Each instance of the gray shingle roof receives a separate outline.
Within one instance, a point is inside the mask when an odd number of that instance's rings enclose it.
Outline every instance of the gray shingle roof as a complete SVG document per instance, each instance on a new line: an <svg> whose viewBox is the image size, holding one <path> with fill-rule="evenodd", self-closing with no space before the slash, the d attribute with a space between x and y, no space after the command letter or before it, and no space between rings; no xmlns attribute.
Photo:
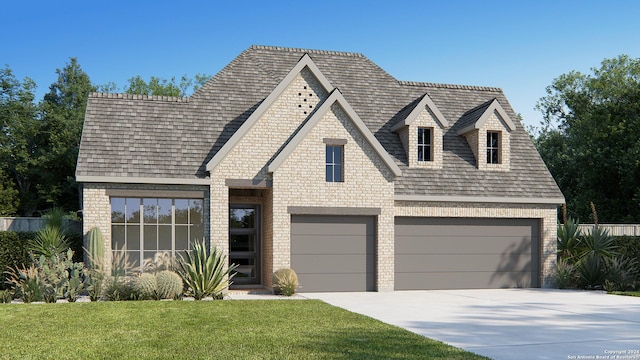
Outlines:
<svg viewBox="0 0 640 360"><path fill-rule="evenodd" d="M103 94L94 94L89 98L76 174L80 177L128 177L189 179L203 179L207 177L205 166L213 156L304 55L308 53L327 79L337 88L402 170L404 174L395 180L397 195L477 196L541 198L562 198L561 193L501 90L497 88L398 81L361 54L259 46L253 46L243 52L188 99L177 98ZM407 167L407 158L398 135L390 131L394 124L407 115L426 92L449 122L444 137L443 169L438 170ZM479 171L475 165L475 158L465 139L455 134L485 108L496 97L518 128L511 134L511 171Z"/></svg>

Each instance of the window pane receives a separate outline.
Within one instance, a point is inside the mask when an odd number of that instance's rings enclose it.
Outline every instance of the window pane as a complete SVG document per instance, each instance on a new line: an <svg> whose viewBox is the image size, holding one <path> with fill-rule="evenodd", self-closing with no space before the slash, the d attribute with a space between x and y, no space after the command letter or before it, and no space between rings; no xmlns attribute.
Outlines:
<svg viewBox="0 0 640 360"><path fill-rule="evenodd" d="M326 163L328 164L333 163L333 147L329 146L326 146Z"/></svg>
<svg viewBox="0 0 640 360"><path fill-rule="evenodd" d="M155 256L157 252L155 251L144 251L144 260L149 260L153 261Z"/></svg>
<svg viewBox="0 0 640 360"><path fill-rule="evenodd" d="M197 225L195 225L191 227L190 241L193 243L196 241L201 241L204 237L203 230L204 226L201 224ZM176 246L177 248L177 243Z"/></svg>
<svg viewBox="0 0 640 360"><path fill-rule="evenodd" d="M230 258L229 260L230 264L238 264L239 266L235 269L234 273L236 273L235 277L255 277L255 258Z"/></svg>
<svg viewBox="0 0 640 360"><path fill-rule="evenodd" d="M188 243L189 245L189 239L182 237L180 237L176 236L176 238L175 247L176 251L183 250L188 250L189 248Z"/></svg>
<svg viewBox="0 0 640 360"><path fill-rule="evenodd" d="M123 198L111 198L111 209L112 223L124 223L125 221L125 199Z"/></svg>
<svg viewBox="0 0 640 360"><path fill-rule="evenodd" d="M126 198L126 223L140 223L140 198Z"/></svg>
<svg viewBox="0 0 640 360"><path fill-rule="evenodd" d="M172 199L158 199L158 222L161 224L172 224Z"/></svg>
<svg viewBox="0 0 640 360"><path fill-rule="evenodd" d="M334 163L337 164L342 164L342 147L334 147Z"/></svg>
<svg viewBox="0 0 640 360"><path fill-rule="evenodd" d="M176 242L181 241L181 243L188 242L189 238L189 234L188 233L189 227L188 225L184 225L180 226L181 225L176 225L175 228L175 232Z"/></svg>
<svg viewBox="0 0 640 360"><path fill-rule="evenodd" d="M418 146L418 161L424 161L424 155L423 157L424 151L424 150L423 146Z"/></svg>
<svg viewBox="0 0 640 360"><path fill-rule="evenodd" d="M175 223L178 224L188 224L189 203L187 199L176 199L174 200L175 212Z"/></svg>
<svg viewBox="0 0 640 360"><path fill-rule="evenodd" d="M423 144L424 134L424 129L420 128L418 128L418 144Z"/></svg>
<svg viewBox="0 0 640 360"><path fill-rule="evenodd" d="M333 165L326 165L326 182L333 182Z"/></svg>
<svg viewBox="0 0 640 360"><path fill-rule="evenodd" d="M161 250L171 250L172 248L171 243L172 245L172 227L169 225L159 225L158 228L158 249Z"/></svg>
<svg viewBox="0 0 640 360"><path fill-rule="evenodd" d="M342 182L342 165L335 165L334 168L334 182Z"/></svg>
<svg viewBox="0 0 640 360"><path fill-rule="evenodd" d="M139 250L140 248L140 226L138 225L127 225L126 230L127 240L126 238L127 247L126 245L127 250Z"/></svg>
<svg viewBox="0 0 640 360"><path fill-rule="evenodd" d="M244 235L230 235L230 251L255 251L255 236L252 234L248 234Z"/></svg>
<svg viewBox="0 0 640 360"><path fill-rule="evenodd" d="M231 228L255 228L255 209L244 208L242 209L230 209L230 217L229 224Z"/></svg>
<svg viewBox="0 0 640 360"><path fill-rule="evenodd" d="M139 268L141 263L140 259L140 255L139 251L127 251L128 259L133 265L134 269L134 271L137 271Z"/></svg>
<svg viewBox="0 0 640 360"><path fill-rule="evenodd" d="M190 223L193 224L201 224L202 222L203 204L203 200L197 199L193 199L191 200L190 201Z"/></svg>
<svg viewBox="0 0 640 360"><path fill-rule="evenodd" d="M156 250L157 248L157 225L145 225L144 228L144 250Z"/></svg>
<svg viewBox="0 0 640 360"><path fill-rule="evenodd" d="M112 250L120 250L124 248L125 244L125 226L123 225L112 225L111 231L112 241Z"/></svg>
<svg viewBox="0 0 640 360"><path fill-rule="evenodd" d="M143 199L144 222L148 224L153 224L157 223L157 199Z"/></svg>

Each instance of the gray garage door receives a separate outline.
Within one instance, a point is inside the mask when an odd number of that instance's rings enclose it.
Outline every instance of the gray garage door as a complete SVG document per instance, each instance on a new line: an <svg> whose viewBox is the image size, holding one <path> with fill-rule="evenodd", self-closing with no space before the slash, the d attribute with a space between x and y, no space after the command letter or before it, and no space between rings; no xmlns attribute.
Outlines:
<svg viewBox="0 0 640 360"><path fill-rule="evenodd" d="M395 290L441 289L502 288L525 287L539 287L539 221L535 219L481 219L459 218L412 218L398 217L395 221Z"/></svg>
<svg viewBox="0 0 640 360"><path fill-rule="evenodd" d="M375 218L362 216L321 216L293 215L291 222L291 267L298 275L301 292L348 291L368 291L375 290Z"/></svg>

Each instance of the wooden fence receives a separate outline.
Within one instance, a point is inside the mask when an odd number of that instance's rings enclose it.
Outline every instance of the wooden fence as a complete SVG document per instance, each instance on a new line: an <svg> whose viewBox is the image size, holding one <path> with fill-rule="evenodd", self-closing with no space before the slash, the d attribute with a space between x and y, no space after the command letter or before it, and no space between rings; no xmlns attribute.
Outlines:
<svg viewBox="0 0 640 360"><path fill-rule="evenodd" d="M640 236L640 224L599 224L599 228L605 229L609 231L609 235L614 236ZM594 224L580 224L579 228L583 234L587 234L589 232L594 228Z"/></svg>
<svg viewBox="0 0 640 360"><path fill-rule="evenodd" d="M38 217L0 217L0 231L9 231L24 232L37 231L45 227L45 219ZM71 230L78 233L82 232L82 226L80 221L64 220L71 223L69 225Z"/></svg>

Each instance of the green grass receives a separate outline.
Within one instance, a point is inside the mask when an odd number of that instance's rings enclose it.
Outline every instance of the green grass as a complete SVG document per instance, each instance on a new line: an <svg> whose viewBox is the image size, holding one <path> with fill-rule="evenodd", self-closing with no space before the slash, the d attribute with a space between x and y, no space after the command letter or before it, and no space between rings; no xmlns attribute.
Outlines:
<svg viewBox="0 0 640 360"><path fill-rule="evenodd" d="M614 292L610 292L610 294L617 295L632 296L636 297L640 297L640 291L612 291Z"/></svg>
<svg viewBox="0 0 640 360"><path fill-rule="evenodd" d="M55 304L0 304L0 358L40 359L45 358L146 359L150 358L201 359L421 359L427 358L446 359L485 359L476 355L412 333L391 325L314 300L234 301L141 301Z"/></svg>

